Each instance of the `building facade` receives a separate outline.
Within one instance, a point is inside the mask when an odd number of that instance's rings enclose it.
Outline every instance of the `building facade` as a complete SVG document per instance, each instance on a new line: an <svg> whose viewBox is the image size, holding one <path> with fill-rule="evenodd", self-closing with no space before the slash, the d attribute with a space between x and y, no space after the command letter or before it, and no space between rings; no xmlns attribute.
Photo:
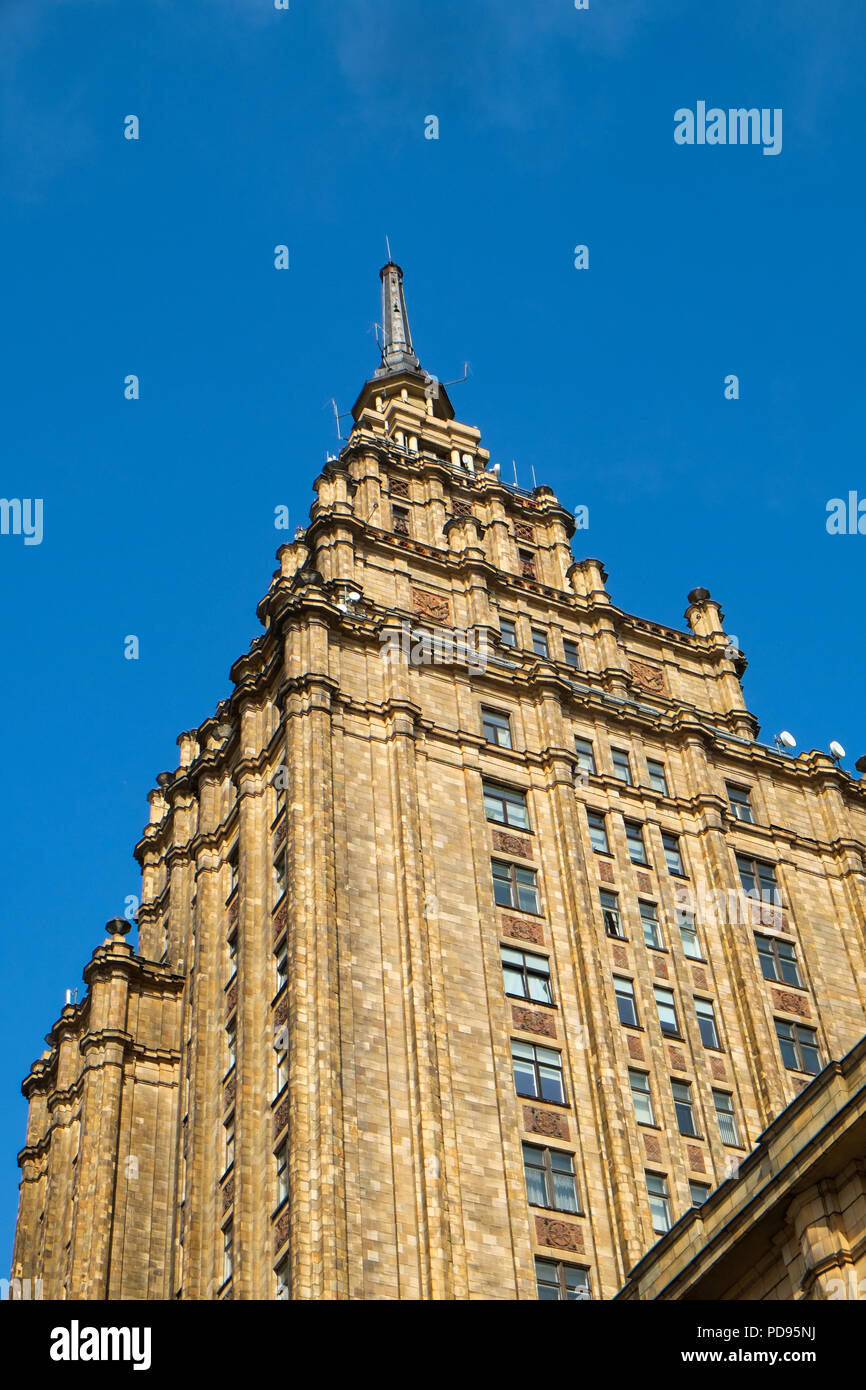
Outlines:
<svg viewBox="0 0 866 1390"><path fill-rule="evenodd" d="M458 422L446 390L422 369L412 344L399 267L383 268L383 361L354 404L351 437L318 477L308 526L278 552L279 567L257 611L264 630L232 667L233 692L200 727L180 735L177 770L160 774L137 855L143 875L136 953L116 918L85 969L86 997L64 1009L23 1086L30 1103L13 1276L43 1280L44 1297L110 1299L611 1299L664 1229L726 1179L775 1117L830 1059L844 1057L866 1031L866 802L863 787L821 752L791 756L762 743L740 687L745 660L726 634L721 607L703 588L692 591L683 631L628 614L612 603L601 562L572 555L575 520L545 485L528 492L503 482L476 429Z"/></svg>

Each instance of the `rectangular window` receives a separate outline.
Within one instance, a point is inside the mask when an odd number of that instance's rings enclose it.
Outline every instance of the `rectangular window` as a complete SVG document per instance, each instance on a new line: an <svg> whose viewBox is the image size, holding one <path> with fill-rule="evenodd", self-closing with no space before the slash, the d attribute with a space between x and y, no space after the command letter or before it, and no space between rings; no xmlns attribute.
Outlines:
<svg viewBox="0 0 866 1390"><path fill-rule="evenodd" d="M661 761L648 759L647 764L650 786L655 791L665 796L668 795L665 766Z"/></svg>
<svg viewBox="0 0 866 1390"><path fill-rule="evenodd" d="M690 1083L679 1081L671 1078L671 1086L679 1134L690 1137L698 1137L698 1132L695 1122L692 1094L692 1088Z"/></svg>
<svg viewBox="0 0 866 1390"><path fill-rule="evenodd" d="M674 875L685 876L683 862L678 837L671 833L663 832L662 839L666 863L669 872Z"/></svg>
<svg viewBox="0 0 866 1390"><path fill-rule="evenodd" d="M224 1283L232 1277L233 1269L233 1223L231 1219L223 1229L223 1281Z"/></svg>
<svg viewBox="0 0 866 1390"><path fill-rule="evenodd" d="M821 1069L816 1030L800 1024L788 1022L777 1018L774 1021L783 1061L786 1068L816 1075Z"/></svg>
<svg viewBox="0 0 866 1390"><path fill-rule="evenodd" d="M632 785L633 782L629 755L627 751L615 748L611 748L611 752L613 771L614 776L628 785Z"/></svg>
<svg viewBox="0 0 866 1390"><path fill-rule="evenodd" d="M689 1185L690 1198L693 1206L701 1206L709 1195L711 1188L707 1185L696 1181L690 1180Z"/></svg>
<svg viewBox="0 0 866 1390"><path fill-rule="evenodd" d="M655 1125L649 1076L645 1073L630 1068L628 1074L636 1121L640 1124Z"/></svg>
<svg viewBox="0 0 866 1390"><path fill-rule="evenodd" d="M694 1002L697 1014L699 1029L702 1041L705 1047L715 1050L720 1050L720 1041L712 1001L696 997Z"/></svg>
<svg viewBox="0 0 866 1390"><path fill-rule="evenodd" d="M288 1080L288 1052L285 1048L277 1052L276 1061L276 1089L275 1094L279 1095L287 1084Z"/></svg>
<svg viewBox="0 0 866 1390"><path fill-rule="evenodd" d="M406 508L392 504L391 506L392 524L392 529L395 534L409 535L409 512Z"/></svg>
<svg viewBox="0 0 866 1390"><path fill-rule="evenodd" d="M284 1141L275 1152L277 1187L277 1206L281 1205L288 1197L288 1142Z"/></svg>
<svg viewBox="0 0 866 1390"><path fill-rule="evenodd" d="M648 865L643 837L642 826L636 822L625 820L624 823L629 855L631 862L642 865Z"/></svg>
<svg viewBox="0 0 866 1390"><path fill-rule="evenodd" d="M596 769L592 742L583 738L575 737L574 743L579 768L591 775L595 775Z"/></svg>
<svg viewBox="0 0 866 1390"><path fill-rule="evenodd" d="M749 824L755 823L750 802L750 793L748 789L731 783L725 783L730 809L735 818Z"/></svg>
<svg viewBox="0 0 866 1390"><path fill-rule="evenodd" d="M530 829L525 793L484 780L482 784L485 812L487 820L525 830Z"/></svg>
<svg viewBox="0 0 866 1390"><path fill-rule="evenodd" d="M564 639L563 642L564 658L567 665L575 669L580 669L580 662L578 644L572 640Z"/></svg>
<svg viewBox="0 0 866 1390"><path fill-rule="evenodd" d="M656 905L650 901L639 900L639 907L645 942L648 947L654 949L663 949L661 930L658 918Z"/></svg>
<svg viewBox="0 0 866 1390"><path fill-rule="evenodd" d="M635 1027L639 1026L635 1000L633 983L630 979L614 976L615 993L620 1023L628 1026Z"/></svg>
<svg viewBox="0 0 866 1390"><path fill-rule="evenodd" d="M237 1020L235 1016L227 1022L225 1031L226 1035L228 1063L227 1070L230 1070L236 1064L237 1042Z"/></svg>
<svg viewBox="0 0 866 1390"><path fill-rule="evenodd" d="M655 1233L660 1235L666 1233L670 1229L671 1221L670 1203L666 1178L662 1175L651 1173L645 1171L645 1176L652 1220L652 1228Z"/></svg>
<svg viewBox="0 0 866 1390"><path fill-rule="evenodd" d="M230 974L233 974L237 968L238 958L238 939L237 932L233 932L227 941L229 958Z"/></svg>
<svg viewBox="0 0 866 1390"><path fill-rule="evenodd" d="M275 956L276 983L278 992L286 985L288 977L288 964L287 941L285 939L277 948Z"/></svg>
<svg viewBox="0 0 866 1390"><path fill-rule="evenodd" d="M281 850L273 862L273 873L274 903L278 902L285 892L286 884L286 861L285 852Z"/></svg>
<svg viewBox="0 0 866 1390"><path fill-rule="evenodd" d="M587 820L592 848L596 853L605 854L610 853L605 821L605 816L601 813L591 811L587 809Z"/></svg>
<svg viewBox="0 0 866 1390"><path fill-rule="evenodd" d="M573 1157L568 1153L531 1144L524 1143L522 1147L524 1167L529 1204L575 1214L579 1212Z"/></svg>
<svg viewBox="0 0 866 1390"><path fill-rule="evenodd" d="M600 890L600 899L605 930L608 936L625 939L625 933L620 912L617 894L606 890Z"/></svg>
<svg viewBox="0 0 866 1390"><path fill-rule="evenodd" d="M239 879L239 847L235 845L230 854L228 860L230 871L230 894L234 892L238 885Z"/></svg>
<svg viewBox="0 0 866 1390"><path fill-rule="evenodd" d="M562 1072L561 1054L555 1050L511 1039L511 1048L515 1086L518 1095L554 1103L564 1103L565 1097Z"/></svg>
<svg viewBox="0 0 866 1390"><path fill-rule="evenodd" d="M516 627L514 621L502 618L499 619L499 627L500 639L503 645L512 648L516 648L517 643L516 636Z"/></svg>
<svg viewBox="0 0 866 1390"><path fill-rule="evenodd" d="M504 985L506 994L544 1004L550 1005L554 1004L550 974L550 963L546 957L533 953L516 950L503 946L500 948Z"/></svg>
<svg viewBox="0 0 866 1390"><path fill-rule="evenodd" d="M733 1096L726 1092L713 1090L712 1094L719 1125L720 1135L723 1144L737 1147L740 1143L734 1111Z"/></svg>
<svg viewBox="0 0 866 1390"><path fill-rule="evenodd" d="M702 956L697 929L694 922L694 914L680 908L676 910L680 921L680 933L684 954L691 959L701 960Z"/></svg>
<svg viewBox="0 0 866 1390"><path fill-rule="evenodd" d="M275 1297L277 1301L287 1301L289 1298L289 1260L287 1255L275 1269Z"/></svg>
<svg viewBox="0 0 866 1390"><path fill-rule="evenodd" d="M286 788L284 782L284 770L281 766L274 781L275 791L275 819L280 816L285 809L286 803Z"/></svg>
<svg viewBox="0 0 866 1390"><path fill-rule="evenodd" d="M534 579L536 578L535 556L534 552L523 549L518 549L518 553L519 569L522 576Z"/></svg>
<svg viewBox="0 0 866 1390"><path fill-rule="evenodd" d="M749 895L758 899L772 903L780 902L779 893L774 864L737 853L736 860L743 890Z"/></svg>
<svg viewBox="0 0 866 1390"><path fill-rule="evenodd" d="M548 660L549 655L547 635L543 630L536 629L531 630L533 652L538 656Z"/></svg>
<svg viewBox="0 0 866 1390"><path fill-rule="evenodd" d="M755 940L763 975L765 979L787 984L799 988L804 988L797 962L794 945L786 940L755 933Z"/></svg>
<svg viewBox="0 0 866 1390"><path fill-rule="evenodd" d="M505 861L493 860L492 865L495 901L498 905L536 914L540 913L540 900L537 884L537 875L535 870L524 868Z"/></svg>
<svg viewBox="0 0 866 1390"><path fill-rule="evenodd" d="M660 986L655 986L654 991L659 1021L662 1033L666 1036L680 1037L680 1033L676 1010L675 997L672 991Z"/></svg>
<svg viewBox="0 0 866 1390"><path fill-rule="evenodd" d="M545 1259L535 1256L535 1267L538 1299L542 1301L585 1301L591 1299L591 1293L588 1270L556 1261Z"/></svg>
<svg viewBox="0 0 866 1390"><path fill-rule="evenodd" d="M235 1114L233 1110L224 1122L224 1171L228 1169L234 1162L235 1140Z"/></svg>
<svg viewBox="0 0 866 1390"><path fill-rule="evenodd" d="M482 707L482 726L485 739L490 743L501 747L512 748L512 741L509 716L497 711Z"/></svg>

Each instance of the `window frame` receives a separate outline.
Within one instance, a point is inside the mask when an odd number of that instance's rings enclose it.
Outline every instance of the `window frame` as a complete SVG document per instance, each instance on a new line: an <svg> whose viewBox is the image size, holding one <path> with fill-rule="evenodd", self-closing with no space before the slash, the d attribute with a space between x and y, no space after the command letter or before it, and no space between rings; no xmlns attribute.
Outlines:
<svg viewBox="0 0 866 1390"><path fill-rule="evenodd" d="M556 1008L549 957L540 953L528 951L500 943L500 961L503 973L503 981L504 991L507 997L520 999L533 1004ZM548 998L539 998L531 992L531 979L539 979L546 982ZM517 992L508 988L507 971L520 975L524 986L523 992ZM522 963L518 966L514 961L505 961L504 952L508 952L513 956L520 956ZM542 962L546 969L538 970L527 962Z"/></svg>
<svg viewBox="0 0 866 1390"><path fill-rule="evenodd" d="M279 1209L288 1199L289 1193L289 1157L288 1138L286 1136L273 1152L276 1163L276 1188L277 1198L275 1210Z"/></svg>
<svg viewBox="0 0 866 1390"><path fill-rule="evenodd" d="M725 788L731 815L742 824L755 825L754 810L751 803L751 788L741 784L725 781ZM739 814L744 809L748 814Z"/></svg>
<svg viewBox="0 0 866 1390"><path fill-rule="evenodd" d="M532 648L533 654L541 659L546 660L550 660L548 632L544 629L536 628L530 628Z"/></svg>
<svg viewBox="0 0 866 1390"><path fill-rule="evenodd" d="M552 1259L546 1256L534 1255L534 1269L536 1280L536 1291L539 1301L592 1301L592 1290L589 1271L585 1266L574 1265L567 1261ZM569 1298L568 1270L583 1276L583 1283L574 1287L583 1288L584 1292L580 1298ZM551 1266L556 1272L556 1279L543 1281L539 1279L540 1266ZM541 1298L539 1291L542 1287L547 1288L556 1288L558 1292L557 1298L546 1300Z"/></svg>
<svg viewBox="0 0 866 1390"><path fill-rule="evenodd" d="M629 1086L636 1123L658 1128L655 1118L650 1074L637 1068L628 1068ZM650 1119L642 1119L638 1112L638 1097L644 1098ZM646 1086L635 1087L634 1080L637 1076L646 1082Z"/></svg>
<svg viewBox="0 0 866 1390"><path fill-rule="evenodd" d="M667 1038L682 1039L682 1034L680 1028L675 991L667 986L653 983L653 992L658 1020L663 1037ZM662 1007L671 1009L673 1016L674 1031L666 1027L662 1012ZM672 1003L663 1005L659 998L660 993L670 996Z"/></svg>
<svg viewBox="0 0 866 1390"><path fill-rule="evenodd" d="M562 1212L572 1215L582 1215L578 1190L575 1160L575 1155L569 1151L556 1149L527 1141L522 1141L521 1150L529 1205L552 1211ZM573 1206L559 1204L556 1185L556 1177L570 1178ZM541 1174L541 1183L546 1201L540 1202L533 1199L528 1173L528 1169L537 1174ZM554 1168L551 1155L556 1155L563 1160L567 1160L570 1166L568 1170ZM531 1150L541 1156L541 1163L527 1162L527 1150Z"/></svg>
<svg viewBox="0 0 866 1390"><path fill-rule="evenodd" d="M507 618L500 616L498 620L499 634L499 639L502 645L514 650L518 648L516 620ZM507 629L509 636L507 638L503 629Z"/></svg>
<svg viewBox="0 0 866 1390"><path fill-rule="evenodd" d="M640 1028L639 1015L637 1009L634 981L628 977L613 975L614 989L619 1021L622 1027ZM629 1020L623 1018L623 1010L621 1006L621 1001L630 1001L633 1018ZM628 989L620 990L619 985L626 985Z"/></svg>
<svg viewBox="0 0 866 1390"><path fill-rule="evenodd" d="M513 787L482 777L482 794L486 821L492 824L502 825L510 829L532 834L529 818L528 798L526 790ZM492 803L494 807L501 802L502 817L490 814ZM517 815L518 819L511 819L512 812Z"/></svg>
<svg viewBox="0 0 866 1390"><path fill-rule="evenodd" d="M592 739L586 739L575 734L574 738L575 752L578 767L589 775L596 776L597 772L594 745Z"/></svg>
<svg viewBox="0 0 866 1390"><path fill-rule="evenodd" d="M665 950L664 941L661 924L658 914L658 905L654 902L647 899L638 898L639 913L643 932L644 942L648 949L659 950ZM647 922L655 928L652 941L647 938ZM652 914L649 918L644 914L643 908L651 909Z"/></svg>
<svg viewBox="0 0 866 1390"><path fill-rule="evenodd" d="M613 771L613 777L627 786L634 786L634 781L630 754L627 749L611 746L611 763ZM620 775L623 770L625 775Z"/></svg>
<svg viewBox="0 0 866 1390"><path fill-rule="evenodd" d="M489 706L481 705L481 712L482 732L487 743L495 747L513 749L513 745L511 725L511 716L507 713ZM490 738L489 728L494 731L495 736ZM505 741L499 735L504 732L506 736ZM496 723L497 719L503 723Z"/></svg>
<svg viewBox="0 0 866 1390"><path fill-rule="evenodd" d="M494 901L496 906L526 913L530 915L543 916L537 870L496 857L491 857L491 864L494 892ZM496 895L496 886L507 882L509 886L509 901L502 903ZM535 908L525 907L521 902L520 895L521 887L531 894L535 903ZM497 875L494 866L504 867L508 871L506 875ZM519 874L531 876L532 883L520 880Z"/></svg>
<svg viewBox="0 0 866 1390"><path fill-rule="evenodd" d="M540 1044L526 1042L512 1037L510 1040L512 1064L512 1071L516 1095L523 1099L535 1100L543 1104L550 1104L564 1106L568 1104L564 1077L563 1056L560 1050L546 1047ZM544 1094L542 1068L553 1074L559 1085L560 1098L556 1099ZM518 1071L517 1062L523 1063L522 1072L531 1071L535 1088L532 1092L520 1091L518 1083ZM522 1048L531 1052L533 1056L515 1055L515 1048ZM540 1058L540 1053L556 1058L556 1062Z"/></svg>
<svg viewBox="0 0 866 1390"><path fill-rule="evenodd" d="M670 1193L667 1175L644 1170L644 1174L653 1230L659 1237L671 1230L672 1218ZM656 1225L656 1204L660 1204L664 1226ZM650 1184L651 1180L658 1184L661 1190L654 1192Z"/></svg>
<svg viewBox="0 0 866 1390"><path fill-rule="evenodd" d="M606 813L594 810L586 806L586 817L590 841L593 852L611 857L610 841L607 829ZM598 848L593 837L600 833L603 837L604 848ZM600 825L592 823L600 821Z"/></svg>
<svg viewBox="0 0 866 1390"><path fill-rule="evenodd" d="M754 930L756 948L763 977L767 981L802 990L806 988L801 975L794 942L784 937L778 937ZM795 979L787 979L781 972L786 964L792 967ZM767 957L772 964L775 973L768 975L765 968ZM780 947L787 948L791 953L790 957L785 957L780 954ZM769 951L761 951L761 941L770 947Z"/></svg>
<svg viewBox="0 0 866 1390"><path fill-rule="evenodd" d="M563 646L564 662L570 669L581 670L580 652L578 643L573 639L567 638L563 638ZM569 659L569 652L573 654L574 660Z"/></svg>
<svg viewBox="0 0 866 1390"><path fill-rule="evenodd" d="M647 766L650 790L651 789L661 795L669 796L667 780L666 765L662 760L647 758ZM662 787L656 786L656 780L660 777ZM660 770L654 773L654 769Z"/></svg>
<svg viewBox="0 0 866 1390"><path fill-rule="evenodd" d="M643 831L643 823L623 817L628 852L631 863L642 867L651 867L647 854ZM639 845L641 857L636 857L632 850Z"/></svg>
<svg viewBox="0 0 866 1390"><path fill-rule="evenodd" d="M691 1082L678 1078L670 1077L671 1091L678 1131L681 1136L692 1138L702 1138L697 1127L693 1087ZM685 1097L677 1095L677 1086L686 1093ZM683 1123L684 1116L689 1127L684 1128Z"/></svg>
<svg viewBox="0 0 866 1390"><path fill-rule="evenodd" d="M681 845L681 836L675 832L667 831L661 831L666 866L669 874L676 877L686 878L685 862L683 857ZM674 855L679 867L675 869L671 867L671 859Z"/></svg>
<svg viewBox="0 0 866 1390"><path fill-rule="evenodd" d="M785 1069L812 1076L818 1075L823 1069L818 1033L817 1029L803 1023L774 1016L774 1024L781 1055ZM804 1045L811 1051L815 1051L815 1070L803 1065L792 1066L786 1061L784 1044L786 1043L791 1047L796 1061L800 1063L806 1061L802 1050ZM784 1040L779 1032L780 1028L791 1029L792 1037ZM814 1041L806 1042L801 1038L800 1033L809 1033Z"/></svg>
<svg viewBox="0 0 866 1390"><path fill-rule="evenodd" d="M715 1011L714 1001L701 996L693 996L699 1032L702 1044L705 1049L719 1052L723 1051L717 1017ZM705 1022L712 1026L713 1042L708 1042L705 1036L703 1026ZM703 1013L699 1005L706 1006Z"/></svg>
<svg viewBox="0 0 866 1390"><path fill-rule="evenodd" d="M712 1087L713 1104L717 1119L722 1144L727 1147L742 1148L734 1105L734 1098L733 1093ZM726 1138L723 1117L730 1122L730 1130L734 1137ZM719 1103L720 1098L728 1101L729 1105L720 1108Z"/></svg>
<svg viewBox="0 0 866 1390"><path fill-rule="evenodd" d="M627 940L623 918L619 903L619 894L609 888L599 887L599 896L605 933L610 939ZM611 922L607 919L610 913L615 929L611 931ZM612 899L613 903L606 903L604 898Z"/></svg>

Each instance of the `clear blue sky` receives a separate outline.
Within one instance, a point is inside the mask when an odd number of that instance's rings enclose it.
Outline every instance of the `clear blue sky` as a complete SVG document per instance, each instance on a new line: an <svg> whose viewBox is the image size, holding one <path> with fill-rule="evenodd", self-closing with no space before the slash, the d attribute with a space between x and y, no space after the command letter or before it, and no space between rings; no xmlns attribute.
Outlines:
<svg viewBox="0 0 866 1390"><path fill-rule="evenodd" d="M807 749L840 738L853 760L866 749L862 720L864 536L828 536L826 501L866 486L863 458L864 302L863 134L866 15L859 0L593 0L583 13L566 0L301 0L278 13L270 0L51 0L0 2L0 140L2 144L2 497L45 499L43 544L0 535L3 630L3 1045L0 1051L0 1271L8 1267L25 1112L18 1086L109 918L139 886L133 854L157 772L176 765L175 734L200 722L229 691L228 667L260 629L254 611L275 566L274 506L306 519L313 480L335 438L328 397L347 409L377 360L373 333L386 232L404 271L416 345L425 366L447 381L470 359L472 378L452 392L459 416L481 426L493 457L551 484L566 505L589 504L591 528L580 549L606 561L614 601L647 617L680 626L690 587L709 586L750 659L745 692L768 737L785 725ZM783 150L674 145L674 111L697 104L783 108ZM126 374L141 376L141 400L123 401ZM275 244L289 244L291 270L273 269ZM123 637L139 636L141 660L123 660ZM590 246L590 270L573 269L575 244ZM141 118L140 141L122 138L127 114ZM726 374L739 375L740 400L723 399ZM424 118L439 116L440 140L424 140Z"/></svg>

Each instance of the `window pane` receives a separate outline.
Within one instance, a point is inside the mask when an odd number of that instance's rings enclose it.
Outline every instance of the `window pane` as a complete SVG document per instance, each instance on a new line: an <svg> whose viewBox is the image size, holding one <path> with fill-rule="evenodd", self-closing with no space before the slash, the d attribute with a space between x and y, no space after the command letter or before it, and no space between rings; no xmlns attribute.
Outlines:
<svg viewBox="0 0 866 1390"><path fill-rule="evenodd" d="M500 619L500 637L503 644L512 647L516 646L516 632L515 625L511 620Z"/></svg>
<svg viewBox="0 0 866 1390"><path fill-rule="evenodd" d="M575 1180L571 1173L553 1172L554 1204L557 1210L574 1213L579 1211L577 1200Z"/></svg>
<svg viewBox="0 0 866 1390"><path fill-rule="evenodd" d="M598 853L609 853L608 841L604 818L601 814L587 811L587 818L591 844L594 851Z"/></svg>
<svg viewBox="0 0 866 1390"><path fill-rule="evenodd" d="M526 993L523 972L503 964L503 976L505 991L508 994L524 998L526 997Z"/></svg>
<svg viewBox="0 0 866 1390"><path fill-rule="evenodd" d="M630 786L632 782L630 763L628 753L622 750L612 749L612 760L614 776L623 781Z"/></svg>
<svg viewBox="0 0 866 1390"><path fill-rule="evenodd" d="M649 775L650 785L652 789L664 795L667 795L667 788L665 771L663 763L653 760L648 760L647 766Z"/></svg>
<svg viewBox="0 0 866 1390"><path fill-rule="evenodd" d="M595 765L593 745L590 741L575 737L575 749L577 757L578 765L583 769L590 773L595 774Z"/></svg>
<svg viewBox="0 0 866 1390"><path fill-rule="evenodd" d="M564 1094L560 1070L545 1066L539 1066L539 1072L542 1098L549 1101L562 1102L564 1098Z"/></svg>
<svg viewBox="0 0 866 1390"><path fill-rule="evenodd" d="M529 971L528 976L529 998L535 1002L553 1004L551 983L548 977Z"/></svg>
<svg viewBox="0 0 866 1390"><path fill-rule="evenodd" d="M690 928L685 926L681 926L681 938L685 955L693 959L700 959L701 955L697 932L694 928Z"/></svg>
<svg viewBox="0 0 866 1390"><path fill-rule="evenodd" d="M533 1066L521 1059L514 1058L514 1073L515 1087L518 1094L523 1096L534 1097L538 1095L536 1084L535 1070Z"/></svg>
<svg viewBox="0 0 866 1390"><path fill-rule="evenodd" d="M658 949L662 947L662 939L655 905L641 901L639 906L646 946Z"/></svg>
<svg viewBox="0 0 866 1390"><path fill-rule="evenodd" d="M665 832L662 837L665 856L668 871L673 874L683 874L683 864L677 837Z"/></svg>
<svg viewBox="0 0 866 1390"><path fill-rule="evenodd" d="M577 645L573 642L566 639L563 644L565 661L568 665L575 668L579 668L579 657Z"/></svg>
<svg viewBox="0 0 866 1390"><path fill-rule="evenodd" d="M647 864L641 826L633 822L625 821L626 836L631 861L635 863Z"/></svg>

